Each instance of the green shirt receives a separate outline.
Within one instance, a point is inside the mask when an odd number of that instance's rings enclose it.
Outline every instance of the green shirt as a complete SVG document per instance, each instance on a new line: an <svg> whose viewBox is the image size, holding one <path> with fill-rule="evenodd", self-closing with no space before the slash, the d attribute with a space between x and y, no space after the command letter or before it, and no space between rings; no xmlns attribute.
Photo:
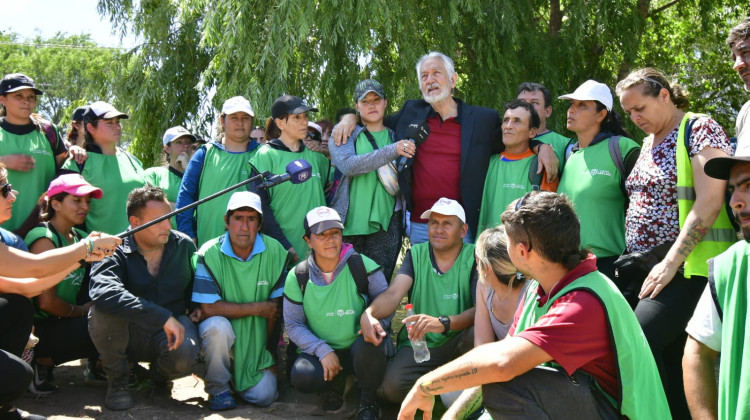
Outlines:
<svg viewBox="0 0 750 420"><path fill-rule="evenodd" d="M396 200L385 189L379 179L376 170L353 177L350 186L348 211L346 215L344 235L365 235L387 230L395 207ZM363 130L356 139L355 148L357 155L363 155L375 151ZM370 132L379 148L392 144L388 129L377 132Z"/></svg>
<svg viewBox="0 0 750 420"><path fill-rule="evenodd" d="M571 139L565 137L560 134L553 131L549 131L545 133L537 136L534 139L550 145L553 149L559 161L561 169L562 169L565 159L565 151Z"/></svg>
<svg viewBox="0 0 750 420"><path fill-rule="evenodd" d="M79 267L67 275L56 287L56 295L66 302L75 305L77 302L77 296L81 286L85 278L86 270L84 267ZM74 227L73 243L69 244L63 237L55 232L47 226L36 226L26 235L25 240L27 246L31 247L33 243L40 239L45 238L49 239L54 244L55 248L59 248L77 243L80 238L85 238L88 234ZM45 318L50 317L48 313L38 308L38 303L35 317L40 318Z"/></svg>
<svg viewBox="0 0 750 420"><path fill-rule="evenodd" d="M0 128L0 155L22 154L32 156L35 162L34 168L26 172L17 171L8 169L8 180L19 193L13 205L11 218L2 225L6 230L13 231L20 227L34 209L40 196L47 191L50 181L54 178L56 171L55 157L48 139L45 135L37 129L26 135L17 135Z"/></svg>
<svg viewBox="0 0 750 420"><path fill-rule="evenodd" d="M625 248L625 198L620 187L621 176L609 152L609 139L604 140L574 152L568 157L557 192L569 197L581 222L581 246L587 248L599 258L621 255ZM632 150L639 147L633 140L621 136L619 143L623 158Z"/></svg>
<svg viewBox="0 0 750 420"><path fill-rule="evenodd" d="M167 199L173 208L177 200L177 196L179 191L182 178L175 173L175 171L168 166L161 166L145 169L145 177L147 182L152 185L161 188L165 192ZM172 225L172 229L177 229L176 220L173 216L171 220Z"/></svg>
<svg viewBox="0 0 750 420"><path fill-rule="evenodd" d="M414 277L409 300L413 305L415 313L429 315L435 317L456 315L474 307L471 290L471 279L474 263L474 244L463 243L462 249L453 265L446 273L440 274L435 271L430 256L429 241L412 246L411 250L414 272ZM440 333L426 333L425 338L429 348L440 347L459 331L450 331L447 336ZM411 344L406 336L406 329L402 328L399 337L399 347Z"/></svg>
<svg viewBox="0 0 750 420"><path fill-rule="evenodd" d="M204 256L205 264L209 267L221 289L221 297L223 301L235 303L251 303L268 301L271 294L286 265L287 252L279 242L267 236L262 237L266 249L247 261L242 261L224 254L221 250L223 235L205 243L196 254ZM262 370L274 365L274 359L266 348L267 328L267 319L258 315L230 320L235 335L234 354L234 380L236 389L243 391L259 383L263 376ZM197 262L197 257L193 259L194 270Z"/></svg>
<svg viewBox="0 0 750 420"><path fill-rule="evenodd" d="M266 144L259 148L256 154L251 160L252 166L260 173L267 171L276 174L283 174L286 170L286 165L294 160L303 159L310 163L312 170L311 180L297 184L286 182L268 189L269 203L274 216L286 239L291 243L300 259L304 259L309 253L309 248L303 238L304 232L303 223L306 213L313 208L326 205L324 189L329 176L330 163L322 154L305 149L301 152L294 152L273 148Z"/></svg>
<svg viewBox="0 0 750 420"><path fill-rule="evenodd" d="M483 231L489 228L500 224L500 215L511 202L521 197L532 189L529 172L534 155L518 160L504 160L502 154L493 157L490 161L485 181L479 220L479 228L475 238Z"/></svg>
<svg viewBox="0 0 750 420"><path fill-rule="evenodd" d="M303 297L294 270L289 271L285 283L284 292L288 299L295 302L302 302L303 308L309 329L314 335L323 340L332 348L336 350L349 349L357 337L360 329L360 318L366 306L364 297L358 293L356 284L347 263L329 285L317 285L309 279L305 286L305 292ZM362 254L365 267L367 273L375 271L379 268L378 264Z"/></svg>
<svg viewBox="0 0 750 420"><path fill-rule="evenodd" d="M64 163L63 168L81 173L84 179L92 185L102 190L103 194L101 199L92 200L90 211L86 219L86 228L91 231L99 231L114 235L118 234L126 230L129 225L126 209L127 197L132 190L146 185L145 174L140 161L132 155L118 148L115 155L105 155L100 153L90 152L81 172L74 160L69 159Z"/></svg>

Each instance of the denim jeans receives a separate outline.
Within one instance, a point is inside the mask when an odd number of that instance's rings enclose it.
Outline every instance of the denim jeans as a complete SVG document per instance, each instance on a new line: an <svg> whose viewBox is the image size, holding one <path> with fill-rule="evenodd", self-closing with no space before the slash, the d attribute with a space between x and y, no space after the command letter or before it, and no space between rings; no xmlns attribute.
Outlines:
<svg viewBox="0 0 750 420"><path fill-rule="evenodd" d="M219 316L214 316L206 319L199 324L198 328L206 358L205 391L210 395L216 395L230 390L230 382L232 378L231 351L235 341L235 335L229 320ZM259 383L245 390L237 390L244 400L255 405L263 407L270 405L278 398L277 382L276 377L269 369L264 369L263 377Z"/></svg>
<svg viewBox="0 0 750 420"><path fill-rule="evenodd" d="M100 355L103 367L109 382L124 384L128 381L129 369L128 362L150 362L152 379L159 381L163 381L183 376L191 373L196 361L200 348L196 327L185 314L176 319L185 327L185 335L183 343L176 349L172 351L168 351L168 339L163 329L153 330L147 330L121 317L100 311L93 305L89 313L89 331L92 339Z"/></svg>

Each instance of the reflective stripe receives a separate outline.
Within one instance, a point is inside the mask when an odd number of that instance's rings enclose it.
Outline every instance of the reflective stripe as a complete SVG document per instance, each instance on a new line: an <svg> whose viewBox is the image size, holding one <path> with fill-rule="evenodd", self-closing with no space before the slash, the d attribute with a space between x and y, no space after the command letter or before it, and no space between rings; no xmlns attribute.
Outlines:
<svg viewBox="0 0 750 420"><path fill-rule="evenodd" d="M708 233L704 236L703 241L724 242L728 242L732 243L737 241L737 237L735 231L731 229L711 228Z"/></svg>
<svg viewBox="0 0 750 420"><path fill-rule="evenodd" d="M693 187L683 186L677 186L676 188L677 192L677 196L679 200L685 200L696 201L696 195L695 191Z"/></svg>

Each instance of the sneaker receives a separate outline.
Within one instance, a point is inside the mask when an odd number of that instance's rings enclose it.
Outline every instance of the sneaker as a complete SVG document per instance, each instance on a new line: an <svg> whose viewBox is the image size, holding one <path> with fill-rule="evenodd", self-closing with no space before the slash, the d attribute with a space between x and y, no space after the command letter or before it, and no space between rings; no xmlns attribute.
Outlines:
<svg viewBox="0 0 750 420"><path fill-rule="evenodd" d="M131 393L128 389L127 384L116 384L109 382L104 404L109 410L118 411L126 410L132 408L134 405L134 401Z"/></svg>
<svg viewBox="0 0 750 420"><path fill-rule="evenodd" d="M49 366L43 366L36 363L32 363L33 374L33 378L29 386L29 391L36 395L47 395L57 391L57 387L50 383L51 379L53 367Z"/></svg>
<svg viewBox="0 0 750 420"><path fill-rule="evenodd" d="M107 375L99 365L98 367L96 362L89 362L87 366L84 371L84 381L87 385L94 386L102 386L102 387L107 385Z"/></svg>
<svg viewBox="0 0 750 420"><path fill-rule="evenodd" d="M236 403L230 391L226 391L219 394L209 395L208 403L209 405L209 409L213 411L219 411L232 409L236 408Z"/></svg>
<svg viewBox="0 0 750 420"><path fill-rule="evenodd" d="M355 420L380 420L381 416L380 408L376 401L368 404L360 403L355 416Z"/></svg>
<svg viewBox="0 0 750 420"><path fill-rule="evenodd" d="M173 381L169 380L151 379L151 396L161 396L165 397L170 398L173 386Z"/></svg>
<svg viewBox="0 0 750 420"><path fill-rule="evenodd" d="M334 390L323 395L323 409L326 413L333 414L342 413L345 409L345 397L352 388L354 384L354 380L353 376L349 375L344 380L343 393L342 390Z"/></svg>
<svg viewBox="0 0 750 420"><path fill-rule="evenodd" d="M14 420L47 420L47 417L39 415L32 414L22 410L16 408L12 408L4 415L3 419Z"/></svg>

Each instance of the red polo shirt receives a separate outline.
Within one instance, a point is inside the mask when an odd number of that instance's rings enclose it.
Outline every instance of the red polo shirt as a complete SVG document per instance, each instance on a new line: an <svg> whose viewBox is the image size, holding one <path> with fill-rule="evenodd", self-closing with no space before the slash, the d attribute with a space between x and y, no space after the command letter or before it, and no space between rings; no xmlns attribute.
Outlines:
<svg viewBox="0 0 750 420"><path fill-rule="evenodd" d="M429 210L439 198L444 197L455 200L461 203L460 190L461 155L461 144L460 107L459 108L459 115L443 121L439 114L433 112L427 121L430 131L426 141L418 146L413 165L412 190L412 197L413 209L410 220L417 223L425 223L421 216L424 211Z"/></svg>

